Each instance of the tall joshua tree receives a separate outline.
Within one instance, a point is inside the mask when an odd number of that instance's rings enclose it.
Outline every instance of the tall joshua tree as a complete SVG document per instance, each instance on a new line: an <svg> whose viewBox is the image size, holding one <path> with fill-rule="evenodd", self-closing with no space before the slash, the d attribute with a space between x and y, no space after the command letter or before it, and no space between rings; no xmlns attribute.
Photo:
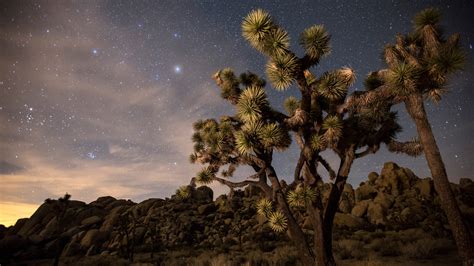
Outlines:
<svg viewBox="0 0 474 266"><path fill-rule="evenodd" d="M320 59L330 51L328 34L321 25L311 26L301 34L300 43L307 53L302 57L297 57L289 48L289 35L263 10L254 10L244 20L242 26L243 36L253 47L269 58L266 68L267 76L275 90L285 90L295 83L300 93L299 98L292 96L283 101L287 114L281 113L270 106L264 89L265 81L253 73L247 72L237 77L231 69L224 69L216 73L213 78L221 89L221 96L236 107L236 114L232 116L223 116L219 120L211 119L197 121L194 125L194 152L190 158L192 162L207 165L194 177L198 183L207 184L216 181L228 186L232 189L250 185L257 186L266 194L257 205L258 213L267 217L272 228L279 232L287 231L297 248L304 265L335 265L332 250L332 225L342 191L354 160L377 151L383 142L393 151L417 155L421 152L421 145L416 141L400 143L394 139L400 128L396 121L396 113L390 112L391 102L382 102L361 104L359 98L345 102L348 88L354 81L355 74L349 67L326 72L317 77L309 71L310 67L317 65ZM281 182L272 164L273 152L286 150L292 142L289 134L293 134L300 150L300 155L295 167L293 182L287 186ZM298 220L300 209L307 212L313 225L314 243L312 248ZM236 182L230 180L238 166L247 165L253 168L256 173L242 181ZM333 150L340 158L339 168L335 172L320 153L327 149ZM324 183L317 170L319 165L323 166L334 181L330 186L327 198L323 197ZM187 188L183 187L179 194L187 195Z"/></svg>
<svg viewBox="0 0 474 266"><path fill-rule="evenodd" d="M407 111L415 123L427 162L430 169L436 190L440 196L442 208L446 214L463 263L471 266L474 262L474 251L469 231L463 220L457 203L450 186L445 167L424 107L424 99L430 99L437 103L441 100L441 96L447 91L446 86L449 75L455 72L461 68L465 57L459 45L459 34L454 34L446 38L443 34L439 24L441 16L440 12L434 8L428 8L418 13L413 20L413 31L405 35L397 35L395 43L387 45L384 50L384 58L389 68L372 73L369 79L370 83L375 89L346 102L353 107L373 101L387 101L393 104L404 103Z"/></svg>

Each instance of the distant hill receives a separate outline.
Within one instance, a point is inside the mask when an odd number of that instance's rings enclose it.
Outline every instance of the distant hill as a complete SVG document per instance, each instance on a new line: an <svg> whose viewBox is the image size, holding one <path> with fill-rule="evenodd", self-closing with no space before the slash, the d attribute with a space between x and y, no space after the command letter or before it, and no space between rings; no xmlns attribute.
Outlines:
<svg viewBox="0 0 474 266"><path fill-rule="evenodd" d="M13 227L0 226L0 265L27 263L25 264L50 265L56 256L62 264L101 264L126 265L136 262L164 265L241 265L247 263L251 265L298 265L298 258L286 233L278 234L272 231L264 218L256 214L255 204L260 192L255 188L247 188L243 191L236 191L231 199L224 195L213 201L213 190L204 186L193 190L189 198L183 199L175 195L166 199L149 199L137 204L128 200L121 200L110 197L101 197L89 204L73 200L66 201L46 200L29 219L19 219ZM446 218L441 210L431 179L420 179L410 170L391 163L386 163L380 174L370 173L367 180L355 190L347 183L335 219L334 246L336 256L341 264L352 264L367 260L382 261L395 256L402 265L410 261L430 259L432 265L444 265L458 262ZM470 229L474 227L474 182L469 179L461 179L459 184L451 184ZM298 217L309 237L313 234L305 213L301 212Z"/></svg>

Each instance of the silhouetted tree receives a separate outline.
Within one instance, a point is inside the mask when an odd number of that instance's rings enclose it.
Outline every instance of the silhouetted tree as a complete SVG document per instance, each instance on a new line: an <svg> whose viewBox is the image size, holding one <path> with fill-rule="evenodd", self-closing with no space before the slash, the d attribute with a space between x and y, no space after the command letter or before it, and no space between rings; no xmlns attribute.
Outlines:
<svg viewBox="0 0 474 266"><path fill-rule="evenodd" d="M465 56L459 44L459 34L454 34L446 38L439 24L441 16L440 12L434 8L428 8L418 13L413 20L413 31L405 35L397 35L395 43L387 45L384 49L384 58L388 68L372 73L368 82L373 90L364 93L346 103L352 107L375 101L391 102L392 104L403 103L408 113L415 123L425 156L433 178L435 188L440 197L442 207L447 217L462 260L465 265L474 265L474 251L469 231L462 218L461 213L451 188L443 161L424 107L424 99L430 99L436 103L440 101L443 94L447 92L447 83L449 75L461 69L464 62Z"/></svg>
<svg viewBox="0 0 474 266"><path fill-rule="evenodd" d="M196 183L205 184L217 181L233 189L250 185L257 186L266 194L257 205L258 213L267 217L271 227L278 232L287 231L297 248L304 265L335 265L332 250L332 226L342 191L354 160L377 151L382 143L387 144L390 150L415 155L421 154L421 146L417 141L397 142L394 135L401 129L396 120L396 113L390 112L391 102L378 102L355 105L346 103L347 92L355 78L354 72L347 67L323 73L318 77L308 70L314 66L330 51L329 41L330 37L321 25L310 26L300 35L300 43L305 51L304 57L297 57L289 48L289 35L263 10L254 10L242 22L243 37L255 48L269 58L266 68L267 77L276 90L285 90L295 83L301 97L292 96L283 101L287 114L281 113L270 106L264 89L265 81L253 73L247 72L237 77L231 69L219 70L213 77L221 91L221 96L236 107L235 116L223 116L219 120L211 119L197 121L194 125L194 152L190 157L192 162L206 165L195 177ZM272 164L273 151L283 151L291 145L291 134L293 134L300 151L292 182L287 187L279 178ZM295 216L298 208L304 208L310 217L314 232L314 249L310 244ZM237 167L248 164L256 172L241 182L230 181ZM320 153L328 149L333 150L340 159L339 168L335 172ZM318 165L325 167L332 181L328 198L323 200L324 182L318 172ZM187 195L184 186L178 195Z"/></svg>

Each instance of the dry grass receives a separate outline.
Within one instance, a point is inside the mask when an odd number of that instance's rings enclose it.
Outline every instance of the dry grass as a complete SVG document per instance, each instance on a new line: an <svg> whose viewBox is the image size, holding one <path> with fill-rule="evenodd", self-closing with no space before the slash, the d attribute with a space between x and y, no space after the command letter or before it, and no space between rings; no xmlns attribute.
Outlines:
<svg viewBox="0 0 474 266"><path fill-rule="evenodd" d="M419 239L412 243L408 243L401 248L402 253L408 257L414 259L432 259L438 254L446 254L451 250L452 242L446 239L437 239L430 237L428 238Z"/></svg>

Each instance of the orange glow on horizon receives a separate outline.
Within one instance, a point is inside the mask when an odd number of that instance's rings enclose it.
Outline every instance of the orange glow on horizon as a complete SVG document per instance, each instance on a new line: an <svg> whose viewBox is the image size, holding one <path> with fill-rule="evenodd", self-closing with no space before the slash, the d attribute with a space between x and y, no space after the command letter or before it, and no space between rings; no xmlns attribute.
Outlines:
<svg viewBox="0 0 474 266"><path fill-rule="evenodd" d="M0 202L0 223L7 227L15 224L18 219L25 218L29 218L36 210L39 206L39 204L18 203L16 202Z"/></svg>

